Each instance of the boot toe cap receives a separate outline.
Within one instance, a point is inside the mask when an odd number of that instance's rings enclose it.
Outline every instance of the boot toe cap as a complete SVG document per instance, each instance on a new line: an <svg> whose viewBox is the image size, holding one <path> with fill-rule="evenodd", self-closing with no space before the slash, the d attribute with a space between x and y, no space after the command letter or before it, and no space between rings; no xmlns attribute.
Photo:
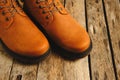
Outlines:
<svg viewBox="0 0 120 80"><path fill-rule="evenodd" d="M90 47L91 43L90 41L83 41L85 42L80 43L82 42L76 44L76 45L70 48L71 52L78 53L80 53L84 52Z"/></svg>

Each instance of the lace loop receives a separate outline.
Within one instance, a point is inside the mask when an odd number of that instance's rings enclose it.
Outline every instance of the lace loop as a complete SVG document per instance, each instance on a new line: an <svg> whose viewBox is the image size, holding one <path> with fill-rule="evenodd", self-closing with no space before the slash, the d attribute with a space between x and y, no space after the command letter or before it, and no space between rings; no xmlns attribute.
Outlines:
<svg viewBox="0 0 120 80"><path fill-rule="evenodd" d="M38 4L43 1L47 1L45 0L36 0L37 5Z"/></svg>
<svg viewBox="0 0 120 80"><path fill-rule="evenodd" d="M40 10L41 9L42 9L47 7L39 5Z"/></svg>
<svg viewBox="0 0 120 80"><path fill-rule="evenodd" d="M43 14L45 14L51 12L51 13L58 10L54 9L54 0L51 0L53 1L46 6L40 4L39 7L41 9L47 8L45 9L47 10L43 10L42 13ZM36 0L37 5L38 4L43 1L45 2L45 0ZM47 14L46 19L50 19L48 18L52 15L48 15Z"/></svg>

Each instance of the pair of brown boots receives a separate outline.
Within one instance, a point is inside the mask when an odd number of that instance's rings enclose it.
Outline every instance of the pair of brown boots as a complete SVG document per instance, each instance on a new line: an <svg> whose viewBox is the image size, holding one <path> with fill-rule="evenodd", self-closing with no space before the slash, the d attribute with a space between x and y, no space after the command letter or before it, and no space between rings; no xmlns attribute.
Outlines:
<svg viewBox="0 0 120 80"><path fill-rule="evenodd" d="M47 39L44 35L38 28L42 26L42 27L50 38L60 47L65 50L71 53L65 53L66 57L73 59L86 56L91 49L92 46L91 41L88 34L84 28L75 21L65 9L62 5L59 0L24 0L24 8L27 13L32 19L33 20L39 24L39 26L36 26L24 12L18 5L16 1L14 0L0 0L0 37L2 42L10 53L14 56L14 57L23 61L32 61L41 59L45 57L49 52L50 47L49 43Z"/></svg>

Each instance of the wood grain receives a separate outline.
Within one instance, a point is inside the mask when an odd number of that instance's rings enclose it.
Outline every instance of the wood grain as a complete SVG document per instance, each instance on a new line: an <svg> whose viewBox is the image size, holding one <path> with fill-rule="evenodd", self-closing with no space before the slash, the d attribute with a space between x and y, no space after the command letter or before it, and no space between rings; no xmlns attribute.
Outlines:
<svg viewBox="0 0 120 80"><path fill-rule="evenodd" d="M12 65L13 61L12 57L8 55L8 54L3 48L1 42L0 43L0 80L9 80L9 76L11 72Z"/></svg>
<svg viewBox="0 0 120 80"><path fill-rule="evenodd" d="M106 13L107 17L106 15L107 19L107 22L110 34L110 39L112 43L111 47L113 51L113 56L115 60L115 66L117 71L117 75L116 75L118 79L119 80L120 80L120 2L117 0L111 0L113 1L109 0L104 0L105 7Z"/></svg>
<svg viewBox="0 0 120 80"><path fill-rule="evenodd" d="M91 66L91 72L92 80L115 80L114 70L111 56L111 52L109 43L108 38L107 30L105 22L104 13L103 11L102 0L86 0L87 13L88 25L88 30L92 39L93 45L93 49L90 56Z"/></svg>

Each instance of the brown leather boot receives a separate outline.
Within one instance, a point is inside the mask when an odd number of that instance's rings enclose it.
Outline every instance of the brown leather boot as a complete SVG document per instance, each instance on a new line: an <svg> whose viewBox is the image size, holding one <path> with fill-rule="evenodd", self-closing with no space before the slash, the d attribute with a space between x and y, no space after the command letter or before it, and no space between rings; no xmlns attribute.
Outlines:
<svg viewBox="0 0 120 80"><path fill-rule="evenodd" d="M49 44L46 38L42 33L32 22L21 9L17 4L15 0L0 0L0 37L2 41L3 44L5 44L5 48L6 47L9 52L10 50L11 55L13 55L13 56L21 61L25 61L29 62L34 61L41 59L47 55L49 53L47 53L49 49Z"/></svg>
<svg viewBox="0 0 120 80"><path fill-rule="evenodd" d="M84 28L73 19L70 15L65 9L62 5L59 0L24 0L24 9L27 11L28 15L32 16L32 18L40 24L42 25L42 26L48 34L53 41L58 45L68 51L73 52L72 54L68 54L65 56L70 57L72 58L73 56L77 57L80 56L78 57L83 57L87 55L91 48L92 47L89 35L88 34Z"/></svg>

